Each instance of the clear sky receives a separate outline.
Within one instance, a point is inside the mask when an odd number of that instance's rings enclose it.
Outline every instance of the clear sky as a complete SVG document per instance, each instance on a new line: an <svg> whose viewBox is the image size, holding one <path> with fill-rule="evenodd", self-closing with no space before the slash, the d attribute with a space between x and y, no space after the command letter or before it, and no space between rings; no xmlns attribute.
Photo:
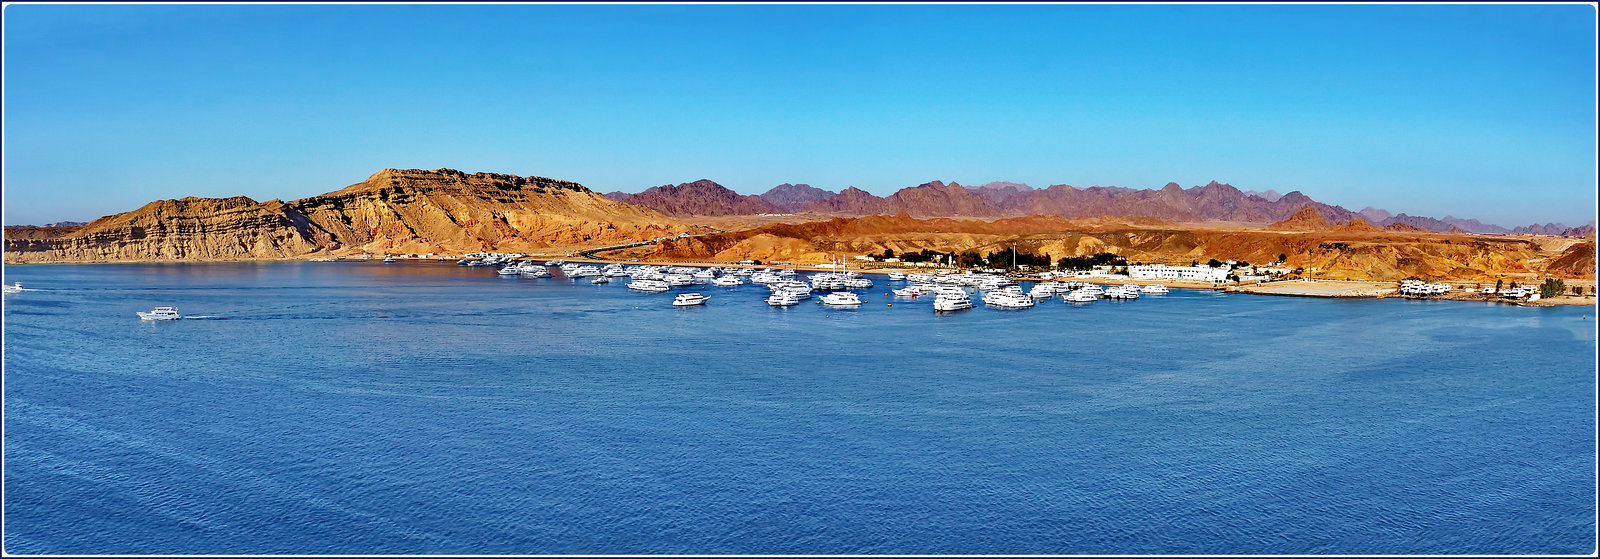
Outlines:
<svg viewBox="0 0 1600 559"><path fill-rule="evenodd" d="M90 219L160 199L195 195L293 199L337 190L386 167L492 171L575 180L603 193L708 178L748 194L790 181L836 190L853 185L881 195L931 180L1157 188L1172 180L1186 187L1216 180L1247 190L1302 191L1321 202L1440 217L1447 214L1510 226L1557 221L1578 225L1596 218L1595 9L1588 5L341 5L10 5L4 9L4 224Z"/></svg>

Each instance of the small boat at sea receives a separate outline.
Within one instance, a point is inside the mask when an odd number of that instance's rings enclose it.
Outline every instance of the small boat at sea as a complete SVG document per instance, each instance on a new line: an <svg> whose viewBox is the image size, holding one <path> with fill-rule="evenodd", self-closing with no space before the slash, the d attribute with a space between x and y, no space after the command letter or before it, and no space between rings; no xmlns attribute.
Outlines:
<svg viewBox="0 0 1600 559"><path fill-rule="evenodd" d="M934 301L933 306L936 312L954 311L973 308L973 304L968 296L965 292L960 292L959 294L946 292L939 295Z"/></svg>
<svg viewBox="0 0 1600 559"><path fill-rule="evenodd" d="M826 294L818 298L823 304L831 306L861 306L862 300L854 293L846 291L839 291Z"/></svg>
<svg viewBox="0 0 1600 559"><path fill-rule="evenodd" d="M889 272L887 275L887 279L891 281L901 281L906 279L906 275L900 272Z"/></svg>
<svg viewBox="0 0 1600 559"><path fill-rule="evenodd" d="M394 263L395 261L394 257L387 256L381 261L384 263Z"/></svg>
<svg viewBox="0 0 1600 559"><path fill-rule="evenodd" d="M1165 285L1157 284L1143 286L1140 291L1145 294L1168 294L1169 290Z"/></svg>
<svg viewBox="0 0 1600 559"><path fill-rule="evenodd" d="M914 284L901 289L894 289L893 292L896 297L917 297L923 295L925 292L921 286Z"/></svg>
<svg viewBox="0 0 1600 559"><path fill-rule="evenodd" d="M611 281L608 277L604 276L599 276L590 281L591 284L605 284Z"/></svg>
<svg viewBox="0 0 1600 559"><path fill-rule="evenodd" d="M15 282L14 285L7 286L3 286L3 292L6 294L12 294L19 293L25 290L20 282Z"/></svg>
<svg viewBox="0 0 1600 559"><path fill-rule="evenodd" d="M733 287L741 285L745 282L734 275L724 275L716 278L711 281L711 285L722 287Z"/></svg>
<svg viewBox="0 0 1600 559"><path fill-rule="evenodd" d="M519 275L522 271L518 264L510 264L498 270L496 274L503 276L510 276Z"/></svg>
<svg viewBox="0 0 1600 559"><path fill-rule="evenodd" d="M698 293L684 293L679 295L672 301L673 306L689 306L702 305L710 298Z"/></svg>
<svg viewBox="0 0 1600 559"><path fill-rule="evenodd" d="M136 314L143 320L176 320L182 318L174 307L157 307L149 312L137 312Z"/></svg>

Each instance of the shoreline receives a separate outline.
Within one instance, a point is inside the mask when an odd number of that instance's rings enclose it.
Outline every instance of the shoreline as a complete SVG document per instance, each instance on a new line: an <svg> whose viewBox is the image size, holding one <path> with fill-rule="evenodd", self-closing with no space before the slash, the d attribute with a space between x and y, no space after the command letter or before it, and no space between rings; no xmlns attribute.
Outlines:
<svg viewBox="0 0 1600 559"><path fill-rule="evenodd" d="M1573 297L1568 295L1533 301L1513 301L1466 291L1453 291L1446 295L1433 297L1409 297L1398 294L1399 282L1364 280L1285 280L1262 283L1229 285L1177 280L1142 280L1129 277L1078 277L1044 280L1033 274L1015 279L1030 282L1073 281L1103 285L1163 285L1171 288L1218 291L1239 294L1334 299L1374 299L1397 298L1428 300L1494 303L1527 307L1596 306L1600 300L1591 295ZM381 262L383 258L343 257L318 257L314 258L269 258L222 260L126 260L83 262L6 262L5 266L135 264L283 263L288 262L326 263L345 262ZM841 269L819 267L815 264L751 264L700 262L667 262L610 259L576 256L556 256L529 254L524 260L562 260L580 263L733 268L786 268L809 272L845 271ZM891 272L910 273L961 272L954 268L942 267L915 267L875 268L864 267L848 270L865 274L886 275ZM432 258L397 258L395 263L408 262L452 263L463 256L445 256ZM1465 280L1447 280L1453 284L1466 284Z"/></svg>

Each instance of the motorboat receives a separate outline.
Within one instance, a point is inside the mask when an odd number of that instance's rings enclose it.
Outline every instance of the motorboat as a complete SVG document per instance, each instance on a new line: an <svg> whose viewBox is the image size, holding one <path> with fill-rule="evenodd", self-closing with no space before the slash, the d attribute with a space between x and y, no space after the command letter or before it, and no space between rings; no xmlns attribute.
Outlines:
<svg viewBox="0 0 1600 559"><path fill-rule="evenodd" d="M854 278L845 278L843 281L845 288L852 289L868 289L874 286L871 280L864 278L856 277Z"/></svg>
<svg viewBox="0 0 1600 559"><path fill-rule="evenodd" d="M786 294L800 300L809 299L812 297L812 293L810 289L802 287L801 288L789 287L779 287L773 290L773 294Z"/></svg>
<svg viewBox="0 0 1600 559"><path fill-rule="evenodd" d="M650 279L635 279L627 285L628 289L637 291L652 292L662 292L670 290L671 286L665 281Z"/></svg>
<svg viewBox="0 0 1600 559"><path fill-rule="evenodd" d="M1038 299L1047 299L1061 293L1061 284L1057 282L1038 282L1029 290L1028 294L1031 298Z"/></svg>
<svg viewBox="0 0 1600 559"><path fill-rule="evenodd" d="M862 304L862 301L855 293L847 291L839 291L823 295L819 299L823 304L833 306L858 306Z"/></svg>
<svg viewBox="0 0 1600 559"><path fill-rule="evenodd" d="M394 263L395 259L391 257L387 256L381 261L384 263Z"/></svg>
<svg viewBox="0 0 1600 559"><path fill-rule="evenodd" d="M593 278L590 283L593 284L605 284L611 281L608 277L602 275Z"/></svg>
<svg viewBox="0 0 1600 559"><path fill-rule="evenodd" d="M1099 298L1097 294L1087 289L1074 290L1062 295L1064 302L1069 303L1090 303L1095 302Z"/></svg>
<svg viewBox="0 0 1600 559"><path fill-rule="evenodd" d="M800 302L800 298L793 293L788 291L774 291L765 301L771 306L791 306L796 305Z"/></svg>
<svg viewBox="0 0 1600 559"><path fill-rule="evenodd" d="M887 275L887 279L891 281L902 281L906 279L906 275L900 272L889 272Z"/></svg>
<svg viewBox="0 0 1600 559"><path fill-rule="evenodd" d="M917 297L926 293L920 285L911 285L904 288L893 290L894 295L898 297Z"/></svg>
<svg viewBox="0 0 1600 559"><path fill-rule="evenodd" d="M523 272L519 264L510 264L498 270L496 274L503 276L509 276L518 275Z"/></svg>
<svg viewBox="0 0 1600 559"><path fill-rule="evenodd" d="M986 306L1012 309L1016 309L1033 307L1035 303L1032 298L1021 293L1020 290L1015 291L1009 290L998 290L988 292L982 299Z"/></svg>
<svg viewBox="0 0 1600 559"><path fill-rule="evenodd" d="M174 307L157 307L149 312L137 312L136 314L143 320L176 320L182 318Z"/></svg>
<svg viewBox="0 0 1600 559"><path fill-rule="evenodd" d="M20 282L15 282L14 285L7 286L3 286L3 292L6 294L12 294L19 293L25 290Z"/></svg>
<svg viewBox="0 0 1600 559"><path fill-rule="evenodd" d="M684 293L677 296L672 303L672 305L681 307L688 306L702 305L710 298L698 293Z"/></svg>
<svg viewBox="0 0 1600 559"><path fill-rule="evenodd" d="M1104 297L1108 299L1130 300L1139 298L1139 289L1131 289L1125 286L1114 286L1104 291Z"/></svg>
<svg viewBox="0 0 1600 559"><path fill-rule="evenodd" d="M741 285L745 282L734 275L724 275L716 278L711 281L712 285L720 287L733 287Z"/></svg>
<svg viewBox="0 0 1600 559"><path fill-rule="evenodd" d="M1169 290L1165 285L1157 284L1143 286L1140 291L1145 294L1168 294Z"/></svg>
<svg viewBox="0 0 1600 559"><path fill-rule="evenodd" d="M695 285L695 280L693 276L688 274L679 274L675 273L665 275L665 281L672 287Z"/></svg>
<svg viewBox="0 0 1600 559"><path fill-rule="evenodd" d="M964 291L958 294L946 293L941 293L935 300L933 304L934 310L939 312L960 310L973 308L973 303Z"/></svg>

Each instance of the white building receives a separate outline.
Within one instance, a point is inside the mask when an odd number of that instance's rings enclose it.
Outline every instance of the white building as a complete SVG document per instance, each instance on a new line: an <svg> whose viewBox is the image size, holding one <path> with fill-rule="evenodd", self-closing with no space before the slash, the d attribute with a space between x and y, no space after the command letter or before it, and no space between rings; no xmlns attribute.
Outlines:
<svg viewBox="0 0 1600 559"><path fill-rule="evenodd" d="M1229 273L1229 268L1225 267L1193 266L1170 266L1158 264L1154 265L1134 265L1128 267L1128 273L1131 278L1145 280L1155 280L1159 279L1204 282L1220 282L1225 281Z"/></svg>

